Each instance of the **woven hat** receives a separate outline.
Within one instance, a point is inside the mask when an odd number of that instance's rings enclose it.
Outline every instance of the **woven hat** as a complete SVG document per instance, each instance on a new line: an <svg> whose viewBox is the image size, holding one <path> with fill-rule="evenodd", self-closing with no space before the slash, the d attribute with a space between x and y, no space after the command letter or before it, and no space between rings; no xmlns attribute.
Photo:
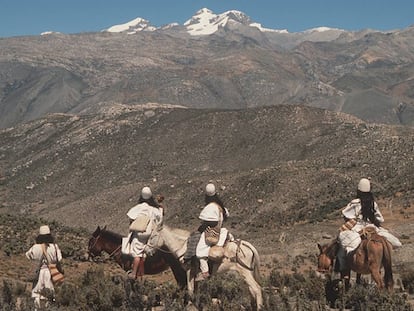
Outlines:
<svg viewBox="0 0 414 311"><path fill-rule="evenodd" d="M363 178L359 181L358 186L358 190L362 192L370 192L371 188L369 179Z"/></svg>
<svg viewBox="0 0 414 311"><path fill-rule="evenodd" d="M216 193L216 189L214 184L210 183L206 185L206 187L205 191L207 196L214 196Z"/></svg>
<svg viewBox="0 0 414 311"><path fill-rule="evenodd" d="M50 230L49 226L45 225L42 225L39 229L39 235L45 235L50 234Z"/></svg>
<svg viewBox="0 0 414 311"><path fill-rule="evenodd" d="M152 192L150 188L146 186L147 187L143 187L141 193L142 198L146 200L151 198L152 196Z"/></svg>

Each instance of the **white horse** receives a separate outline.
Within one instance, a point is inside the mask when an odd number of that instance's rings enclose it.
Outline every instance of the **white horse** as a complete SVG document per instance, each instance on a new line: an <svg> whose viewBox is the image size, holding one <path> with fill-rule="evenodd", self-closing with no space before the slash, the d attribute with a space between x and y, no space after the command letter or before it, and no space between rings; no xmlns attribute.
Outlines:
<svg viewBox="0 0 414 311"><path fill-rule="evenodd" d="M214 261L209 260L209 264L211 264L213 273L223 273L231 271L236 272L244 279L248 286L250 292L256 304L257 310L261 309L263 303L262 290L259 284L260 275L259 270L260 262L259 255L255 247L249 242L242 240L235 240L233 241L227 241L224 247L224 255L221 261ZM187 249L187 241L191 233L184 230L169 227L164 225L157 230L154 230L147 244L147 253L151 254L151 252L160 249L166 249L173 254L182 262L185 253ZM187 289L190 297L194 294L195 278L197 272L192 265L182 265L187 272Z"/></svg>

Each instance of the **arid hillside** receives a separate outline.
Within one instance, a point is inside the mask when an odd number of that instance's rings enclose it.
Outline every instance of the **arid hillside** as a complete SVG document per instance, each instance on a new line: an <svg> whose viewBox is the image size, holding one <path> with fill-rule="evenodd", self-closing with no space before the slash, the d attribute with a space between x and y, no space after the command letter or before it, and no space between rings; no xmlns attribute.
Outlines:
<svg viewBox="0 0 414 311"><path fill-rule="evenodd" d="M33 214L63 221L66 225L90 228L99 224L107 224L118 230L125 229L125 212L136 202L141 186L150 185L155 193L165 195L167 208L167 221L175 225L194 226L197 222L198 208L202 206L203 186L210 181L215 182L232 214L232 227L239 231L255 231L262 233L273 227L303 221L321 220L331 212L341 207L354 195L356 184L361 176L371 177L376 195L388 199L397 196L402 203L409 206L413 198L413 153L414 141L413 128L368 124L347 115L301 106L282 106L241 110L196 110L153 106L134 108L121 106L98 115L80 116L56 114L0 132L1 147L0 151L2 184L1 210L16 213Z"/></svg>
<svg viewBox="0 0 414 311"><path fill-rule="evenodd" d="M231 215L226 225L236 237L250 240L258 249L261 256L261 273L266 276L273 268L288 273L316 268L317 243L325 243L334 238L341 223L340 209L354 196L357 182L363 176L371 178L374 192L386 220L384 225L400 238L404 245L394 252L393 262L396 280L401 272L412 270L414 250L413 238L414 190L414 131L412 127L369 124L349 115L303 106L280 106L239 110L210 110L188 109L153 104L139 107L115 106L100 114L83 116L56 114L0 131L0 212L7 220L1 225L2 259L4 263L0 272L5 277L28 282L23 272L26 264L23 252L34 240L40 221L29 221L40 217L51 224L64 250L69 281L97 264L85 261L88 237L98 225L120 233L128 233L126 211L136 203L141 188L146 185L165 197L166 212L165 223L171 226L194 231L199 222L197 218L203 203L203 189L210 180L215 183ZM110 260L104 264L106 271L123 272ZM156 281L172 280L171 272L155 276Z"/></svg>

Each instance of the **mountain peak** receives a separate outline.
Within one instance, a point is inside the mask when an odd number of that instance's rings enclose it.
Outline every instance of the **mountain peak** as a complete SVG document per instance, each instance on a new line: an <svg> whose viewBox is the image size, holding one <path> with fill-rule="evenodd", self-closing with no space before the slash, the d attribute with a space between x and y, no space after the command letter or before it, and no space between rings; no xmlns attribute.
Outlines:
<svg viewBox="0 0 414 311"><path fill-rule="evenodd" d="M156 27L152 26L148 20L138 17L137 18L131 21L124 24L115 25L105 30L105 31L109 32L113 32L117 33L124 32L131 34L141 31L153 31L157 29Z"/></svg>
<svg viewBox="0 0 414 311"><path fill-rule="evenodd" d="M249 25L251 22L250 18L242 12L234 10L227 11L221 14L217 14L213 13L210 9L204 8L196 12L196 14L190 19L185 22L184 25L190 35L207 35L211 34L215 32L221 27L225 27L229 22L233 22L246 25Z"/></svg>
<svg viewBox="0 0 414 311"><path fill-rule="evenodd" d="M271 33L286 34L290 33L285 29L281 30L266 28L261 25L261 24L251 20L251 18L241 11L235 10L230 10L220 14L216 14L211 10L204 7L199 10L189 19L183 25L187 33L193 36L203 36L212 34L223 28L228 28L232 29L240 27L249 27L257 29L261 32ZM142 31L154 31L158 29L166 30L180 25L173 23L160 27L156 27L150 24L148 20L139 17L124 24L115 25L103 31L112 32L120 32L129 34L133 34ZM312 34L325 32L329 33L333 32L338 33L344 31L339 29L323 27L319 27L302 32L305 34L311 35Z"/></svg>

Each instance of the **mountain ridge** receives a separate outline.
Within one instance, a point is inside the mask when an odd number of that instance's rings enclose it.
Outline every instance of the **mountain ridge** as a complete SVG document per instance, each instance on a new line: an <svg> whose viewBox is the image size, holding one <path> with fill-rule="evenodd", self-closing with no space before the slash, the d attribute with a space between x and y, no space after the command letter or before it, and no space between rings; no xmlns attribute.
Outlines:
<svg viewBox="0 0 414 311"><path fill-rule="evenodd" d="M353 114L369 122L410 125L414 125L414 103L412 91L414 27L388 33L365 31L357 33L343 32L338 37L334 30L302 34L266 33L256 28L237 23L231 23L206 36L191 36L180 26L154 31L141 31L133 34L101 32L70 35L58 34L0 39L0 127L5 128L55 112L70 113L89 113L116 104L141 105L148 103L168 104L196 108L220 108L224 109L247 108L285 104L301 104Z"/></svg>
<svg viewBox="0 0 414 311"><path fill-rule="evenodd" d="M123 24L114 25L101 31L118 32L124 32L129 34L133 34L140 31L154 31L162 29L170 25L186 27L187 31L190 35L210 35L216 32L219 27L226 27L230 23L242 24L243 25L253 27L263 32L268 32L288 34L290 32L286 29L275 29L263 27L260 23L254 21L246 14L238 10L230 10L217 14L205 7L199 10L189 19L181 25L177 23L170 23L158 27L151 24L151 22L143 18L139 17ZM342 29L321 26L298 32L304 34L314 32L335 31L339 33L346 31ZM144 23L145 27L141 27ZM135 29L135 24L138 27Z"/></svg>

